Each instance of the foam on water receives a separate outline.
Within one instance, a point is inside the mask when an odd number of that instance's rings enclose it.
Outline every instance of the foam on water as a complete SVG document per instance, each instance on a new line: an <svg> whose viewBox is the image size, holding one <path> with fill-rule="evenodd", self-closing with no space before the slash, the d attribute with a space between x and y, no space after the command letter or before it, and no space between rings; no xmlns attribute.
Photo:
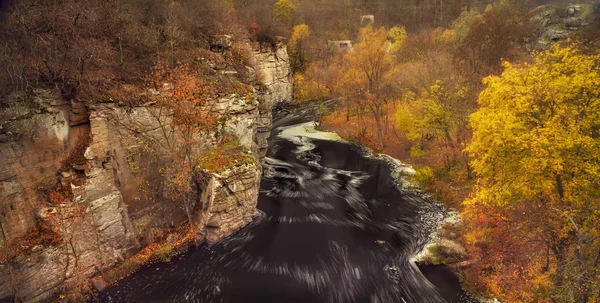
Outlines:
<svg viewBox="0 0 600 303"><path fill-rule="evenodd" d="M327 140L345 142L337 133L320 131L316 129L316 122L306 122L304 123L282 127L278 128L278 137L284 139L294 142L300 138L305 138Z"/></svg>

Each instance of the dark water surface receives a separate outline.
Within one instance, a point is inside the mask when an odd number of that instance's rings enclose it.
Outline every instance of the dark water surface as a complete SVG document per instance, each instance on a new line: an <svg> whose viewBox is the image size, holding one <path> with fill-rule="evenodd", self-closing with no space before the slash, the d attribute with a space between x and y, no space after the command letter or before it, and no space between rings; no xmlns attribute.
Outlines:
<svg viewBox="0 0 600 303"><path fill-rule="evenodd" d="M299 136L281 138L276 136L280 128L275 130L270 149L263 163L264 170L258 208L266 214L262 219L212 247L199 247L171 263L153 265L143 269L104 291L99 299L104 302L229 302L236 303L259 302L263 303L352 302L390 302L411 303L461 302L459 298L463 295L457 278L445 267L425 266L421 269L410 260L424 245L442 217L442 209L422 195L399 188L389 162L367 157L362 149L350 144Z"/></svg>

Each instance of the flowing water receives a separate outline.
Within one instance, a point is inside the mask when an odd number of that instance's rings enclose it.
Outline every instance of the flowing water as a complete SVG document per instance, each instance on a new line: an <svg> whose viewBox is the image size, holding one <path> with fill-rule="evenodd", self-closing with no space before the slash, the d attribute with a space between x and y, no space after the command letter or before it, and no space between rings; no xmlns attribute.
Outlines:
<svg viewBox="0 0 600 303"><path fill-rule="evenodd" d="M232 302L291 303L324 302L328 303L373 302L427 303L448 302L461 302L460 297L464 295L456 278L447 268L432 266L419 267L409 259L420 251L443 216L443 210L424 195L403 188L399 173L408 170L392 159L370 157L364 149L355 145L334 140L334 135L310 131L309 124L291 125L299 120L285 119L275 124L270 149L262 164L264 169L258 207L264 213L264 217L214 246L197 248L171 263L150 265L101 293L100 300L107 302Z"/></svg>

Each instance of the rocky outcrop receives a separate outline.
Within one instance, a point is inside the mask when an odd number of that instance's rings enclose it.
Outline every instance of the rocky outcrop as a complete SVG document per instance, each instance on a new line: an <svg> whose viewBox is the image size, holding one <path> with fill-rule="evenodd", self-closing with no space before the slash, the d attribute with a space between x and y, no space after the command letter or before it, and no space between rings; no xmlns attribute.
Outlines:
<svg viewBox="0 0 600 303"><path fill-rule="evenodd" d="M186 216L181 203L169 200L168 196L160 191L159 157L153 154L149 142L165 143L155 111L151 106L125 107L112 102L89 105L89 122L72 126L69 105L45 91L38 91L33 99L26 102L14 96L5 113L18 119L9 118L3 125L2 160L2 213L1 220L5 243L27 236L28 231L39 225L60 235L60 241L51 245L36 245L33 250L25 243L10 244L22 246L29 252L8 261L3 268L0 296L16 296L27 301L44 301L55 294L57 289L94 275L120 262L143 246L156 240L161 231L185 222ZM244 166L215 175L203 192L204 201L197 197L195 208L207 222L208 230L206 241L213 243L247 224L256 213L260 169L256 166ZM235 136L243 146L256 152L256 122L259 116L257 100L232 95L218 100L214 108L226 120L214 133L198 134L194 147L196 156L216 145L216 138L220 132ZM79 149L83 152L81 162L65 167L65 162ZM67 188L71 198L55 201L45 194L60 195L62 186ZM87 136L91 138L87 146L80 146ZM231 205L232 198L225 197L229 193L238 200ZM202 203L206 203L206 213L202 212Z"/></svg>
<svg viewBox="0 0 600 303"><path fill-rule="evenodd" d="M156 146L168 146L167 140L158 120L168 117L158 117L159 111L151 105L131 107L122 107L112 103L103 103L92 106L90 118L93 138L99 138L100 143L93 142L86 154L89 160L99 162L112 159L105 163L105 169L115 176L115 181L128 207L129 214L137 236L144 245L154 241L157 234L165 228L179 224L187 218L181 201L171 201L168 194L160 191L162 177L159 172L160 168L165 165L160 158L161 151L157 150ZM257 121L259 119L258 100L233 94L216 100L212 110L224 120L212 133L198 133L194 139L192 158L196 158L204 152L216 146L219 138L226 134L233 137L244 147L256 154L258 148L256 143ZM203 204L199 195L192 207L199 210ZM166 126L165 133L170 133L170 129Z"/></svg>
<svg viewBox="0 0 600 303"><path fill-rule="evenodd" d="M593 21L593 14L589 13L593 10L588 4L573 4L568 6L550 5L539 6L529 13L533 16L530 20L537 38L533 42L530 48L541 50L549 48L553 43L567 39L573 34L585 26Z"/></svg>
<svg viewBox="0 0 600 303"><path fill-rule="evenodd" d="M74 285L113 266L164 235L164 231L186 222L187 217L180 201L171 201L160 185L161 175L158 168L163 164L152 145L164 143L164 136L153 103L137 106L125 106L115 102L84 103L64 100L53 91L37 90L30 94L16 93L3 101L0 116L0 221L3 248L10 246L19 250L11 255L5 248L0 263L0 297L14 296L32 302L46 301L65 286ZM221 122L213 132L195 134L193 148L194 157L216 146L220 137L231 136L257 158L264 155L271 126L271 109L274 104L291 101L291 84L288 57L284 46L275 51L255 52L254 68L248 67L248 75L262 79L265 83L246 96L235 94L219 97L212 108ZM259 213L256 209L261 171L256 161L235 164L221 172L210 173L196 195L192 206L198 221L198 240L212 244L248 224ZM56 238L38 240L31 232L40 228Z"/></svg>
<svg viewBox="0 0 600 303"><path fill-rule="evenodd" d="M263 92L261 97L262 101L259 111L259 117L257 121L257 140L258 152L261 157L265 155L271 130L272 113L271 109L278 104L292 101L292 76L286 46L279 44L275 50L262 51L260 48L254 51L254 60L253 64L256 70L256 75L264 86Z"/></svg>
<svg viewBox="0 0 600 303"><path fill-rule="evenodd" d="M0 112L0 196L0 220L5 241L9 241L23 235L35 225L35 210L30 205L36 205L38 198L38 191L44 189L51 183L55 182L55 175L61 165L61 160L68 154L68 150L74 146L81 133L86 131L85 126L75 129L69 127L69 114L68 103L45 91L38 91L32 96L21 93L16 93L8 97L3 103Z"/></svg>
<svg viewBox="0 0 600 303"><path fill-rule="evenodd" d="M201 201L204 208L199 215L198 239L203 240L210 244L214 243L226 236L238 230L251 222L255 217L259 216L259 212L256 208L261 172L260 168L255 164L242 164L231 168L219 173L214 173L210 174L206 188L201 197Z"/></svg>
<svg viewBox="0 0 600 303"><path fill-rule="evenodd" d="M17 255L6 259L2 267L2 282L0 286L0 297L13 295L27 301L43 301L53 294L57 287L83 276L87 277L120 261L139 246L132 228L123 199L115 183L113 172L105 169L111 165L111 159L103 154L99 159L90 159L83 165L67 165L89 133L90 124L80 117L81 107L71 105L50 92L39 90L32 95L15 94L6 100L2 126L3 139L0 144L2 175L0 179L1 211L0 222L2 226L4 245L12 244L11 249L21 250ZM38 243L28 235L29 231L40 226L59 235L58 245L44 245ZM66 186L72 195L70 203L52 196L62 195L61 185ZM97 136L90 147L101 146L105 143L101 136Z"/></svg>
<svg viewBox="0 0 600 303"><path fill-rule="evenodd" d="M289 58L287 52L287 48L280 43L275 50L254 50L254 62L252 62L255 67L258 79L265 86L267 91L262 97L267 107L275 105L282 102L291 102L292 98L292 84L291 71L289 63Z"/></svg>
<svg viewBox="0 0 600 303"><path fill-rule="evenodd" d="M250 98L233 94L226 98L220 98L215 105L215 109L221 117L226 117L223 127L222 132L234 135L239 141L241 145L246 147L251 150L254 154L258 154L259 146L257 140L257 136L261 123L265 122L270 125L271 121L262 121L259 110L259 101L255 98Z"/></svg>

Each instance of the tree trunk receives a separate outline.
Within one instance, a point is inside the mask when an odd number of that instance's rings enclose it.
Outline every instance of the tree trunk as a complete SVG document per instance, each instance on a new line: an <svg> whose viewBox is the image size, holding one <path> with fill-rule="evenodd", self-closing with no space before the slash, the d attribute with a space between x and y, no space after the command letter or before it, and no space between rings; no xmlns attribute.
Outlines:
<svg viewBox="0 0 600 303"><path fill-rule="evenodd" d="M189 200L184 203L184 206L190 227L191 229L193 226L193 218L191 209L190 205ZM186 199L187 201L187 198Z"/></svg>
<svg viewBox="0 0 600 303"><path fill-rule="evenodd" d="M464 160L466 166L467 174L467 178L468 180L472 180L473 178L473 172L468 159L468 156L466 156L465 155Z"/></svg>
<svg viewBox="0 0 600 303"><path fill-rule="evenodd" d="M560 289L564 284L564 277L562 271L568 263L566 259L565 252L567 245L567 239L563 238L556 240L557 235L553 235L550 247L556 259L557 267L556 274L553 282L553 286L554 290ZM552 298L553 302L559 303L556 298Z"/></svg>
<svg viewBox="0 0 600 303"><path fill-rule="evenodd" d="M563 199L564 195L564 190L560 174L557 174L556 176L556 180L557 188L560 198Z"/></svg>
<svg viewBox="0 0 600 303"><path fill-rule="evenodd" d="M454 145L453 140L450 134L448 127L443 127L444 135L445 139L448 144L448 146L452 148Z"/></svg>
<svg viewBox="0 0 600 303"><path fill-rule="evenodd" d="M439 18L440 16L439 25L441 26L443 23L444 18L443 5L443 0L440 0L440 9Z"/></svg>
<svg viewBox="0 0 600 303"><path fill-rule="evenodd" d="M379 106L376 106L375 110L374 111L374 115L376 122L376 124L378 139L379 146L382 150L384 147L383 134L382 130L381 119L381 115Z"/></svg>
<svg viewBox="0 0 600 303"><path fill-rule="evenodd" d="M348 104L346 108L346 122L348 122L350 118L350 112L351 108L349 104Z"/></svg>
<svg viewBox="0 0 600 303"><path fill-rule="evenodd" d="M193 209L194 204L193 200L196 196L195 193L200 193L201 189L200 185L194 173L194 168L192 164L195 161L192 161L191 144L186 147L186 152L185 156L186 156L188 160L187 162L189 166L189 172L191 176L190 180L187 182L190 182L192 187L190 191L185 194L184 201L184 206L190 227L191 229L194 223L193 216ZM190 130L188 134L190 137L188 142L191 142L191 137L194 131Z"/></svg>
<svg viewBox="0 0 600 303"><path fill-rule="evenodd" d="M124 76L124 58L123 54L122 43L121 34L119 34L118 37L119 48L120 56L120 62L119 67L120 65L120 70L121 78L125 77Z"/></svg>
<svg viewBox="0 0 600 303"><path fill-rule="evenodd" d="M415 22L419 19L417 19L418 4L419 4L418 0L415 0L415 3L413 9L413 19Z"/></svg>

